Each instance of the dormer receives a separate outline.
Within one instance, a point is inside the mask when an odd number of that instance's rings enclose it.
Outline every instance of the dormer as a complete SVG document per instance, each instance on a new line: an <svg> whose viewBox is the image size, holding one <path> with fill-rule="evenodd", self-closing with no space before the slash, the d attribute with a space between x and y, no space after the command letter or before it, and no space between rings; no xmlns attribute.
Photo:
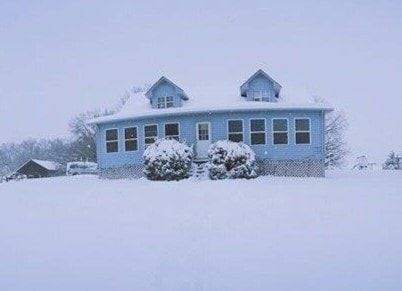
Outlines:
<svg viewBox="0 0 402 291"><path fill-rule="evenodd" d="M188 96L185 94L184 90L179 87L167 78L163 76L144 94L150 101L152 108L161 109L166 108L181 107L183 104L183 100L189 100Z"/></svg>
<svg viewBox="0 0 402 291"><path fill-rule="evenodd" d="M278 101L281 88L281 85L274 80L266 73L260 69L254 74L244 83L240 86L241 96L246 98L248 102L249 101L276 102Z"/></svg>

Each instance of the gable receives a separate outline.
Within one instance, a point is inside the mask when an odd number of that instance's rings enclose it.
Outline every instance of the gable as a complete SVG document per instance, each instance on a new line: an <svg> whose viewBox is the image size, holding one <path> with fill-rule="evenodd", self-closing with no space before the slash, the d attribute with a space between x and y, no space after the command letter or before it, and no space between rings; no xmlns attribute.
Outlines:
<svg viewBox="0 0 402 291"><path fill-rule="evenodd" d="M37 163L32 160L30 160L20 167L16 172L29 176L47 176L48 174L48 169Z"/></svg>
<svg viewBox="0 0 402 291"><path fill-rule="evenodd" d="M172 82L165 77L162 77L146 92L145 96L150 99L151 107L161 109L167 108L182 107L182 100L188 100L188 97L182 89Z"/></svg>
<svg viewBox="0 0 402 291"><path fill-rule="evenodd" d="M262 70L260 69L255 73L245 82L241 85L240 89L242 97L250 98L250 92L255 91L263 91L268 92L271 96L269 99L273 100L279 97L279 93L282 86L278 83Z"/></svg>
<svg viewBox="0 0 402 291"><path fill-rule="evenodd" d="M150 99L154 98L156 93L157 94L162 92L167 93L163 90L169 90L166 92L172 94L177 95L184 100L188 100L189 99L187 95L185 94L184 90L168 79L166 77L162 76L157 82L153 84L149 90L145 93L145 96Z"/></svg>

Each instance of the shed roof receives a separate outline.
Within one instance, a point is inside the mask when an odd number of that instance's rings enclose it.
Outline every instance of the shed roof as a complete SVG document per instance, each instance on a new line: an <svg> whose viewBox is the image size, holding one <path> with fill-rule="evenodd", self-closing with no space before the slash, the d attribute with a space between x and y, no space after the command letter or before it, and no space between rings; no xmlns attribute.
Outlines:
<svg viewBox="0 0 402 291"><path fill-rule="evenodd" d="M58 163L53 161L41 160L33 159L29 161L32 161L46 169L51 171L55 171L59 169L61 166L62 165ZM29 162L28 160L28 162L24 164L24 165L20 167L20 169Z"/></svg>

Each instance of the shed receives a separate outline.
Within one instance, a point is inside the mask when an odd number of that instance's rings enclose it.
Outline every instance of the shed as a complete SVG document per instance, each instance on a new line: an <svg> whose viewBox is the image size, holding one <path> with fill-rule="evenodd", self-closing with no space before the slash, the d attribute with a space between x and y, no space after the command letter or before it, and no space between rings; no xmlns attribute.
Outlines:
<svg viewBox="0 0 402 291"><path fill-rule="evenodd" d="M48 177L59 176L63 174L63 166L57 162L41 160L31 159L20 167L20 168L16 170L16 172L25 175L29 178L35 178Z"/></svg>

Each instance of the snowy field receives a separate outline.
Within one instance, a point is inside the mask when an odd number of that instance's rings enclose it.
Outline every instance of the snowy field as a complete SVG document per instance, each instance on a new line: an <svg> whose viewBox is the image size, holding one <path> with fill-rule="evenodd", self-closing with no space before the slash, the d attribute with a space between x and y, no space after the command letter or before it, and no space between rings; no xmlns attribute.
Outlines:
<svg viewBox="0 0 402 291"><path fill-rule="evenodd" d="M4 183L0 185L0 290L9 291L114 290L118 291L133 290L220 290L402 290L402 171L349 172L329 172L327 178L282 178L264 177L251 181L212 181L152 182L145 180L101 180L89 176L53 178Z"/></svg>

